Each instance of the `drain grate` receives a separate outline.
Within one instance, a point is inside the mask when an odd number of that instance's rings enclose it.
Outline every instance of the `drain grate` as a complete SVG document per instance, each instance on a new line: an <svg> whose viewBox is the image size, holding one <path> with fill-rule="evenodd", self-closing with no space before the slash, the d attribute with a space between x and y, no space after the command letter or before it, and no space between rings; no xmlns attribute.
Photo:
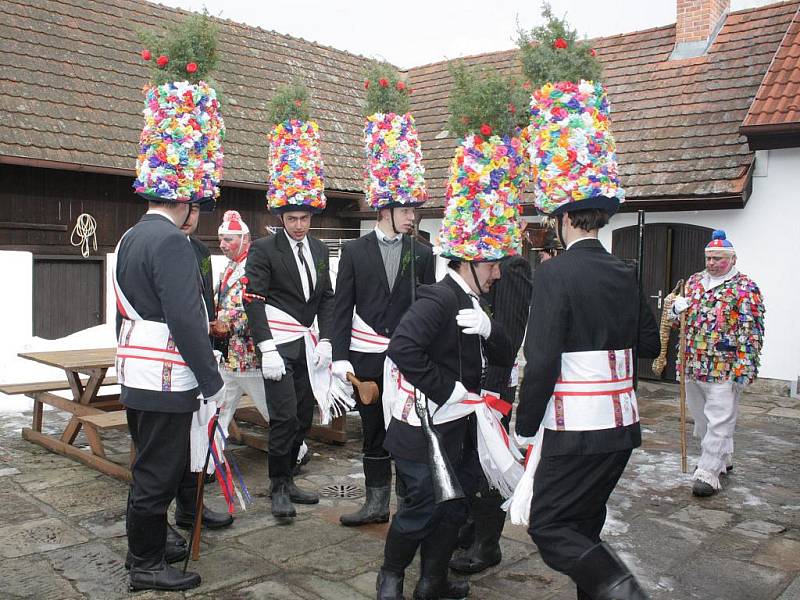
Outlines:
<svg viewBox="0 0 800 600"><path fill-rule="evenodd" d="M338 498L357 498L362 497L364 493L363 489L356 485L348 483L339 483L325 486L321 489L321 495L325 497Z"/></svg>

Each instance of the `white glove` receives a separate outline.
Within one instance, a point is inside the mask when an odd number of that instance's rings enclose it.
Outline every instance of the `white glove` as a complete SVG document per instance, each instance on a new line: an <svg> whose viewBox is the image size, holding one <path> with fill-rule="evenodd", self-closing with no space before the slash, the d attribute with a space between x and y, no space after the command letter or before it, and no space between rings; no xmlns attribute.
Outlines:
<svg viewBox="0 0 800 600"><path fill-rule="evenodd" d="M212 402L216 402L219 407L223 398L224 384L217 392L212 395L208 397L203 397L203 402L206 403Z"/></svg>
<svg viewBox="0 0 800 600"><path fill-rule="evenodd" d="M456 381L452 392L450 396L445 403L445 405L456 404L466 399L468 395L468 391L463 385L460 381Z"/></svg>
<svg viewBox="0 0 800 600"><path fill-rule="evenodd" d="M677 296L674 301L672 307L672 311L675 316L678 316L682 313L688 308L689 304L685 297L681 296Z"/></svg>
<svg viewBox="0 0 800 600"><path fill-rule="evenodd" d="M327 368L332 363L332 347L330 341L325 339L319 341L315 347L313 354L313 363L315 368Z"/></svg>
<svg viewBox="0 0 800 600"><path fill-rule="evenodd" d="M268 380L279 381L286 372L284 361L276 349L275 349L262 352L261 362L262 360L261 368L263 377Z"/></svg>
<svg viewBox="0 0 800 600"><path fill-rule="evenodd" d="M347 373L355 373L353 366L350 361L346 360L337 360L332 362L332 374L340 380L349 384L347 380Z"/></svg>
<svg viewBox="0 0 800 600"><path fill-rule="evenodd" d="M491 320L487 314L482 310L473 308L471 309L461 309L456 318L458 325L463 328L465 334L475 334L479 335L485 339L489 337L491 333Z"/></svg>

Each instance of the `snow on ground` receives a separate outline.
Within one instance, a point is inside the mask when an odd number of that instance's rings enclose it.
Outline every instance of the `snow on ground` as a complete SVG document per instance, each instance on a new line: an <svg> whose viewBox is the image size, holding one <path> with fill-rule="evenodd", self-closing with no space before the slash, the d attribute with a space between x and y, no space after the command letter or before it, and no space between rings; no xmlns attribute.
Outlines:
<svg viewBox="0 0 800 600"><path fill-rule="evenodd" d="M25 340L11 340L0 352L0 382L7 384L12 383L25 383L65 379L65 373L61 370L18 357L17 354L21 352L50 351L115 347L116 343L115 331L112 322L76 332L63 338L52 340L35 337L31 337ZM0 393L0 412L20 412L32 409L33 400L23 395L10 396ZM68 397L69 391L60 394Z"/></svg>

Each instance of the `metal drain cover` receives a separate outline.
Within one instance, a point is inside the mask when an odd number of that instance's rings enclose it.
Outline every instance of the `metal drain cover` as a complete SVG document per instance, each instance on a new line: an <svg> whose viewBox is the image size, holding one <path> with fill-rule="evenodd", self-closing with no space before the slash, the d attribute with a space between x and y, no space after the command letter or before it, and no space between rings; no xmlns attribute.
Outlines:
<svg viewBox="0 0 800 600"><path fill-rule="evenodd" d="M321 495L325 497L340 498L357 498L362 497L364 493L363 489L356 485L349 483L338 483L325 486L321 489Z"/></svg>

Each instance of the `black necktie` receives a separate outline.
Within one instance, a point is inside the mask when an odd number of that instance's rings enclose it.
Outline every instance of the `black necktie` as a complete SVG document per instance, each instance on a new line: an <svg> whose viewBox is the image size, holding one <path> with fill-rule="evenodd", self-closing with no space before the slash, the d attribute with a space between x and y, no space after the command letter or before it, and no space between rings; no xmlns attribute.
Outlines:
<svg viewBox="0 0 800 600"><path fill-rule="evenodd" d="M302 242L298 242L297 247L298 255L301 263L304 267L307 279L309 292L309 297L313 294L314 288L313 280L310 269L304 255Z"/></svg>

